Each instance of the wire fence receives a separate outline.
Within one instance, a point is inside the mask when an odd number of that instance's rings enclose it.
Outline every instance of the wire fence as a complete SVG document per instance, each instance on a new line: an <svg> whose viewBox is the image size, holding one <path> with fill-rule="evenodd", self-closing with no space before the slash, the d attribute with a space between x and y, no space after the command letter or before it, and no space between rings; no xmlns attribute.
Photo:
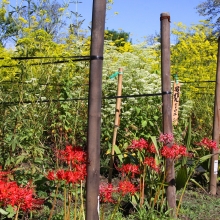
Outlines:
<svg viewBox="0 0 220 220"><path fill-rule="evenodd" d="M21 61L30 60L36 60L53 59L57 60L58 59L66 59L64 60L55 61L47 62L41 62L28 64L31 66L41 65L58 64L74 62L88 61L95 60L103 60L103 57L96 56L92 55L93 56L63 56L55 57L51 56L45 57L11 57L8 59ZM0 105L7 105L5 106L11 105L26 104L37 103L62 102L83 101L88 101L88 97L80 97L76 98L56 99L38 99L33 101L29 100L21 101L12 101L14 102L2 101L1 100ZM121 98L125 99L132 98L137 98L155 96L162 96L168 94L172 94L172 92L170 91L166 91L164 92L159 93L143 94L133 94L129 95L129 94L121 96L110 96L102 97L102 99L114 99ZM188 84L212 83L212 84L216 82L215 80L204 80L198 81L194 80L190 81L183 81L179 80L181 87L184 86L184 87L188 85L185 84ZM10 81L2 81L0 84L2 86L9 84L24 84L31 85L30 82L26 82L14 81L8 80ZM37 83L37 85L42 86L59 86L61 87L65 85L63 84L49 83ZM0 68L9 68L18 67L22 64L18 64L16 65L4 65L0 66ZM201 89L205 89L208 87L200 86L195 86L195 88ZM214 90L213 93L195 93L198 94L207 94L214 95ZM1 57L0 56L0 60L5 60L5 58Z"/></svg>

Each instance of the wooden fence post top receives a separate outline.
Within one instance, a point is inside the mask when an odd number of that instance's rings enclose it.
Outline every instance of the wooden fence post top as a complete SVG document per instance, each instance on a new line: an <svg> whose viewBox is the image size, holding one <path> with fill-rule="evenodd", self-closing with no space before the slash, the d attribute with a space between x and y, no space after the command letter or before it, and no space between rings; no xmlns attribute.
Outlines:
<svg viewBox="0 0 220 220"><path fill-rule="evenodd" d="M170 16L170 13L168 12L162 12L160 15L161 17L166 16Z"/></svg>
<svg viewBox="0 0 220 220"><path fill-rule="evenodd" d="M160 14L160 21L165 20L163 19L168 19L169 23L170 21L170 13L166 12L164 12Z"/></svg>
<svg viewBox="0 0 220 220"><path fill-rule="evenodd" d="M123 72L123 68L119 68L119 72Z"/></svg>

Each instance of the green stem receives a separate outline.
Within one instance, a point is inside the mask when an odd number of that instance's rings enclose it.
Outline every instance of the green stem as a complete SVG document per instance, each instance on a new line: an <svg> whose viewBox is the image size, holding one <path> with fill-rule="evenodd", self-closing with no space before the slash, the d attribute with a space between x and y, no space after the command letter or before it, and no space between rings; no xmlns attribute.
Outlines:
<svg viewBox="0 0 220 220"><path fill-rule="evenodd" d="M59 185L58 183L56 187L55 196L53 202L52 207L50 211L50 214L48 220L52 220L50 219L52 218L56 203L57 196L58 192Z"/></svg>
<svg viewBox="0 0 220 220"><path fill-rule="evenodd" d="M68 192L68 205L67 216L67 220L70 220L70 214L71 200L71 194L69 189Z"/></svg>
<svg viewBox="0 0 220 220"><path fill-rule="evenodd" d="M154 207L157 202L158 199L161 191L162 191L161 208L162 207L163 199L164 184L165 182L166 176L164 171L164 173L163 180L158 190L156 191L154 201L153 202L153 206L151 207Z"/></svg>
<svg viewBox="0 0 220 220"><path fill-rule="evenodd" d="M64 220L68 220L66 218L66 188L64 186Z"/></svg>
<svg viewBox="0 0 220 220"><path fill-rule="evenodd" d="M121 195L118 200L118 202L114 209L113 213L110 220L113 220L115 216L117 210L118 210L122 197Z"/></svg>
<svg viewBox="0 0 220 220"><path fill-rule="evenodd" d="M77 205L78 199L77 190L77 186L75 186L75 198L74 211L74 220L76 220L77 214Z"/></svg>
<svg viewBox="0 0 220 220"><path fill-rule="evenodd" d="M80 188L81 188L80 192L81 206L80 211L80 215L79 220L81 216L81 214L82 212L83 220L85 220L84 209L83 193L82 179L81 182Z"/></svg>
<svg viewBox="0 0 220 220"><path fill-rule="evenodd" d="M140 206L141 208L144 203L144 190L145 184L144 184L146 172L146 165L144 165L143 174L142 172L142 177L140 179L141 183L140 186L141 184L140 191Z"/></svg>
<svg viewBox="0 0 220 220"><path fill-rule="evenodd" d="M73 131L74 137L74 141L75 143L73 144L76 144L76 137L75 139L76 135L76 132L78 120L78 112L80 101L77 101L77 109L76 107L77 111L76 109L76 115L74 129L74 133ZM79 92L79 96L80 98L80 94Z"/></svg>
<svg viewBox="0 0 220 220"><path fill-rule="evenodd" d="M101 206L101 210L100 213L101 219L99 220L104 220L104 213L105 207L105 203Z"/></svg>

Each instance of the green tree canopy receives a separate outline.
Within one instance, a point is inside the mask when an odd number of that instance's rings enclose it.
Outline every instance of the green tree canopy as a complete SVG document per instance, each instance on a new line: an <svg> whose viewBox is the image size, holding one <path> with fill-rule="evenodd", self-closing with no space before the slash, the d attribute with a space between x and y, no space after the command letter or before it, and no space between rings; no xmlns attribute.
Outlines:
<svg viewBox="0 0 220 220"><path fill-rule="evenodd" d="M215 32L219 32L220 30L220 0L207 0L201 3L197 6L197 10L200 15L204 16L210 21L214 24L214 28Z"/></svg>
<svg viewBox="0 0 220 220"><path fill-rule="evenodd" d="M193 105L191 114L187 114L192 117L192 126L194 135L198 137L211 136L213 119L213 109L215 85L218 44L217 43L217 36L213 34L212 25L211 27L207 21L198 25L194 25L190 27L187 27L181 23L177 24L177 28L173 29L172 32L177 38L177 43L171 47L171 74L178 74L178 77L181 84L181 99L180 108L185 108L184 103L192 101Z"/></svg>

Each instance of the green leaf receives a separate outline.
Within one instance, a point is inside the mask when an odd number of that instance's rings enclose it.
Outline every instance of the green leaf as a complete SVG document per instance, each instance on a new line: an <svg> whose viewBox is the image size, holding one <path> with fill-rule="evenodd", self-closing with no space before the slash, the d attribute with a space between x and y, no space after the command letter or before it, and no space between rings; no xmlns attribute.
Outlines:
<svg viewBox="0 0 220 220"><path fill-rule="evenodd" d="M12 206L10 205L8 205L6 209L6 210L9 214L7 216L8 218L12 218L16 213L16 212Z"/></svg>
<svg viewBox="0 0 220 220"><path fill-rule="evenodd" d="M206 155L200 158L199 161L201 163L202 163L209 159L214 155L212 154L208 154L210 155Z"/></svg>
<svg viewBox="0 0 220 220"><path fill-rule="evenodd" d="M136 107L136 111L138 115L139 114L141 110L141 109Z"/></svg>
<svg viewBox="0 0 220 220"><path fill-rule="evenodd" d="M131 201L134 206L137 206L135 205L139 204L140 199L138 194L135 194L131 196Z"/></svg>
<svg viewBox="0 0 220 220"><path fill-rule="evenodd" d="M145 126L146 128L147 122L147 121L146 122L145 120L141 122L142 124L143 129Z"/></svg>
<svg viewBox="0 0 220 220"><path fill-rule="evenodd" d="M194 179L190 179L190 181L197 185L199 187L206 193L208 192Z"/></svg>
<svg viewBox="0 0 220 220"><path fill-rule="evenodd" d="M12 150L13 152L16 148L17 144L17 137L15 135L14 140L13 138L11 145L12 143Z"/></svg>
<svg viewBox="0 0 220 220"><path fill-rule="evenodd" d="M11 213L7 215L8 218L12 218L16 213Z"/></svg>
<svg viewBox="0 0 220 220"><path fill-rule="evenodd" d="M156 149L157 154L159 155L159 152L156 139L156 136L150 136L151 139Z"/></svg>
<svg viewBox="0 0 220 220"><path fill-rule="evenodd" d="M154 126L154 123L151 121L149 121L149 124L152 126Z"/></svg>
<svg viewBox="0 0 220 220"><path fill-rule="evenodd" d="M116 144L115 146L114 144L114 149L121 163L123 162L123 157L121 151Z"/></svg>
<svg viewBox="0 0 220 220"><path fill-rule="evenodd" d="M17 157L16 164L18 164L22 162L25 158L27 158L28 155L21 155Z"/></svg>
<svg viewBox="0 0 220 220"><path fill-rule="evenodd" d="M153 118L157 121L159 117L157 116L153 116Z"/></svg>
<svg viewBox="0 0 220 220"><path fill-rule="evenodd" d="M9 213L4 210L5 209L0 208L0 213L3 215L7 215Z"/></svg>
<svg viewBox="0 0 220 220"><path fill-rule="evenodd" d="M187 174L187 170L186 166L182 166L178 171L176 179L176 186L177 190L179 190L184 187L186 183L188 178Z"/></svg>

